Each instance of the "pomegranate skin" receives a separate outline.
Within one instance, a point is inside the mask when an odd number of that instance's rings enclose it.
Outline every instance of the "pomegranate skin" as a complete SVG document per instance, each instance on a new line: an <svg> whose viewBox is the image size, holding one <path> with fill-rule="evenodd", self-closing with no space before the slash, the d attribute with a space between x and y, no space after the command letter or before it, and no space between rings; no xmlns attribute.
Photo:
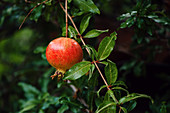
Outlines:
<svg viewBox="0 0 170 113"><path fill-rule="evenodd" d="M81 60L82 62L83 56L83 52L81 46L74 40L69 38L61 37L59 38L57 38L51 41L47 47L46 52L46 56L47 60L51 66L53 66L58 71L64 73L66 72L66 70L70 69L73 65L80 62Z"/></svg>

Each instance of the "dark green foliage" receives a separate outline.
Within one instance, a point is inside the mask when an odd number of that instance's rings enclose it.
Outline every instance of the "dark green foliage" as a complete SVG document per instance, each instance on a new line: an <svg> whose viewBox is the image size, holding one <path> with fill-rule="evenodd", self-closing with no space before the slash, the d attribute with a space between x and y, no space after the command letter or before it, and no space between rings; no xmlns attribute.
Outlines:
<svg viewBox="0 0 170 113"><path fill-rule="evenodd" d="M138 0L138 2L136 2L136 6L129 12L125 14L123 14L117 19L119 20L123 20L125 21L121 23L120 28L126 28L133 27L135 32L133 37L132 38L131 51L132 51L134 55L134 59L124 64L121 68L121 70L129 70L133 69L134 74L138 76L144 75L145 74L143 70L145 70L145 64L152 61L157 53L161 52L162 48L163 48L162 45L154 45L152 44L156 41L160 41L160 38L164 38L164 40L168 40L170 39L166 37L162 37L159 32L160 32L160 29L165 29L169 27L170 25L170 19L165 15L163 11L159 11L157 10L158 6L155 4L151 4L151 0ZM145 51L149 51L149 52L146 59L143 59L141 56L142 52L144 52ZM164 28L161 27L164 26ZM168 32L168 30L165 31Z"/></svg>
<svg viewBox="0 0 170 113"><path fill-rule="evenodd" d="M90 56L84 55L84 61L76 64L66 72L63 78L59 82L57 79L51 80L50 76L55 72L54 68L50 66L46 60L45 53L46 48L49 42L55 38L66 35L65 18L65 12L60 8L59 1L51 0L44 2L40 0L34 1L20 1L16 0L12 1L8 0L1 0L0 4L2 11L0 14L0 36L1 34L0 43L0 90L0 112L4 113L9 112L13 113L14 112L24 113L28 112L35 113L51 113L55 112L60 113L81 113L86 112L105 113L116 113L120 111L126 113L131 111L136 108L138 98L148 98L152 101L151 97L145 94L133 93L129 93L126 84L121 80L115 63L107 58L110 56L114 48L118 33L114 32L103 38L100 43L98 49L97 49L89 44L82 46L85 50L89 50ZM160 35L167 31L166 26L169 27L169 20L162 11L157 11L156 5L151 4L150 0L138 0L136 5L131 12L122 15L118 18L123 22L120 26L120 28L134 27L135 33L133 40L132 48L141 43L142 47L135 51L135 58L124 64L120 69L130 73L130 68L134 68L134 73L139 76L143 71L145 67L145 62L140 59L140 51L145 49L144 47L146 46L153 51L147 61L155 54L154 50L162 48L158 46L148 46L152 40L156 40L155 36L156 34ZM110 33L110 30L99 30L91 24L96 14L100 14L100 9L105 12L115 8L108 3L113 3L113 1L105 0L96 1L88 0L68 0L68 12L72 17L80 32L83 38L88 41L93 41L100 38L101 35L105 33ZM169 103L163 102L169 99L167 95L162 99L158 99L156 103L150 105L150 108L153 112L168 113ZM68 33L68 38L73 38L81 44L82 44L77 32L69 20ZM101 69L108 86L101 80L101 76L96 67L96 64ZM18 29L24 18L24 17L30 12L23 25L19 31ZM124 0L120 2L129 3L129 0ZM159 25L166 27L162 27L160 31ZM64 6L64 1L60 1ZM105 10L101 8L105 6ZM162 104L157 104L162 102Z"/></svg>

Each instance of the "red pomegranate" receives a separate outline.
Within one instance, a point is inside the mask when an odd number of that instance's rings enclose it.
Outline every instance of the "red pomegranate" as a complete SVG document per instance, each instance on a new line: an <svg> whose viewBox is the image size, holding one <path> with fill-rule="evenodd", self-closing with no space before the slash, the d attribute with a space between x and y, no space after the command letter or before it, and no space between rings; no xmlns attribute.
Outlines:
<svg viewBox="0 0 170 113"><path fill-rule="evenodd" d="M56 70L55 74L51 76L52 78L52 79L56 76L58 76L59 80L63 75L63 74L75 64L80 62L81 60L82 62L83 56L83 52L81 46L74 40L69 38L61 37L59 38L57 38L51 41L47 47L46 52L46 56L47 60L51 66L52 66L57 69Z"/></svg>

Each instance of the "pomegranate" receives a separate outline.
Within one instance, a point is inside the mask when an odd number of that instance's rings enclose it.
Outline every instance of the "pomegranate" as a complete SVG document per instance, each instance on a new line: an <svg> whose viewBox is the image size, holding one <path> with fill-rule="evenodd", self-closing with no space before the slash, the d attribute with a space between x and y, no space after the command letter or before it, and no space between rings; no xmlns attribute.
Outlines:
<svg viewBox="0 0 170 113"><path fill-rule="evenodd" d="M59 76L58 77L59 80L69 68L70 69L74 64L81 62L79 61L82 61L83 57L83 52L81 46L74 40L69 38L61 37L59 38L57 38L51 41L47 47L46 52L46 56L47 60L51 66L52 66L57 69L56 70L55 74L51 76L52 78L52 80L55 76Z"/></svg>

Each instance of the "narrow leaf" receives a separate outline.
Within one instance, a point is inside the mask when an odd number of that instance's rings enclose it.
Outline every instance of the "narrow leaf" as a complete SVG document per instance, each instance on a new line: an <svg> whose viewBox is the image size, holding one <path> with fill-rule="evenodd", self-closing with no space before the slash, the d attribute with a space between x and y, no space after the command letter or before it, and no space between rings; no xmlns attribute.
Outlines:
<svg viewBox="0 0 170 113"><path fill-rule="evenodd" d="M106 59L110 54L111 53L113 49L115 44L115 40L113 40L113 37L105 37L101 42L98 49L98 57L99 61Z"/></svg>
<svg viewBox="0 0 170 113"><path fill-rule="evenodd" d="M76 39L78 38L76 37L78 33L76 32L78 31L74 30L76 29L71 26L69 26L68 29L70 36L70 37L74 37Z"/></svg>
<svg viewBox="0 0 170 113"><path fill-rule="evenodd" d="M87 61L84 61L76 64L67 71L64 76L64 79L75 80L79 78L89 71L90 70L91 62Z"/></svg>
<svg viewBox="0 0 170 113"><path fill-rule="evenodd" d="M110 95L108 91L107 91L104 98L104 101L111 101Z"/></svg>
<svg viewBox="0 0 170 113"><path fill-rule="evenodd" d="M113 111L109 111L113 113L115 112L113 112L116 105L114 102L106 101L104 102L101 104L100 104L95 113L99 113L103 112L108 108L113 108Z"/></svg>
<svg viewBox="0 0 170 113"><path fill-rule="evenodd" d="M151 97L147 95L143 94L131 93L133 94L130 94L126 96L121 98L119 101L120 104L123 104L132 100L139 98L149 98L153 104L153 101Z"/></svg>
<svg viewBox="0 0 170 113"><path fill-rule="evenodd" d="M133 100L129 102L126 108L127 108L127 111L130 112L131 111L136 107L137 103L135 100Z"/></svg>
<svg viewBox="0 0 170 113"><path fill-rule="evenodd" d="M96 5L94 4L92 0L73 0L75 5L78 7L79 7L79 9L85 13L88 12L96 13L100 14L100 12Z"/></svg>
<svg viewBox="0 0 170 113"><path fill-rule="evenodd" d="M40 91L31 85L27 84L23 82L21 82L17 85L21 86L25 93L25 96L28 98L34 98L34 97L39 95L40 93Z"/></svg>
<svg viewBox="0 0 170 113"><path fill-rule="evenodd" d="M94 47L92 47L88 45L84 46L89 50L90 54L90 56L92 59L93 62L94 60L97 61L98 59L97 58L98 54Z"/></svg>
<svg viewBox="0 0 170 113"><path fill-rule="evenodd" d="M116 113L116 106L111 106L113 107L108 107L103 111L100 113L110 113L112 110L112 113ZM107 91L104 98L104 102L108 102L107 101L111 102L112 100L111 101L110 95Z"/></svg>
<svg viewBox="0 0 170 113"><path fill-rule="evenodd" d="M94 29L90 31L83 37L86 38L91 38L98 37L101 33L108 32L108 30L100 30Z"/></svg>
<svg viewBox="0 0 170 113"><path fill-rule="evenodd" d="M70 108L66 105L64 104L58 109L57 113L63 113Z"/></svg>
<svg viewBox="0 0 170 113"><path fill-rule="evenodd" d="M120 107L124 113L128 113L127 112L126 108L120 106Z"/></svg>
<svg viewBox="0 0 170 113"><path fill-rule="evenodd" d="M104 85L102 86L101 86L99 90L98 89L97 93L98 98L100 95L99 94L102 89L108 86Z"/></svg>
<svg viewBox="0 0 170 113"><path fill-rule="evenodd" d="M94 71L95 67L95 65L93 63L90 67L89 73L89 77L88 80L90 80Z"/></svg>
<svg viewBox="0 0 170 113"><path fill-rule="evenodd" d="M33 109L36 105L34 104L30 104L32 105L29 105L25 107L20 111L18 112L21 113L22 113L29 110Z"/></svg>
<svg viewBox="0 0 170 113"><path fill-rule="evenodd" d="M98 79L97 79L99 75L98 71L95 71L92 76L88 82L88 86L91 88L96 88L94 87L98 85Z"/></svg>
<svg viewBox="0 0 170 113"><path fill-rule="evenodd" d="M117 86L125 86L123 87L128 88L126 84L122 81L117 81L112 85Z"/></svg>
<svg viewBox="0 0 170 113"><path fill-rule="evenodd" d="M109 60L106 61L108 61L108 65L105 66L105 73L107 81L109 85L115 83L115 82L117 79L118 71L116 65L116 64Z"/></svg>
<svg viewBox="0 0 170 113"><path fill-rule="evenodd" d="M117 103L118 102L112 90L108 90L109 95L111 96L115 103L116 102Z"/></svg>
<svg viewBox="0 0 170 113"><path fill-rule="evenodd" d="M128 96L129 93L128 90L125 89L121 87L114 87L111 89L118 90L122 90L126 92Z"/></svg>
<svg viewBox="0 0 170 113"><path fill-rule="evenodd" d="M81 34L85 31L89 24L89 21L92 16L91 14L86 14L88 15L85 15L81 21L80 26L80 32Z"/></svg>

